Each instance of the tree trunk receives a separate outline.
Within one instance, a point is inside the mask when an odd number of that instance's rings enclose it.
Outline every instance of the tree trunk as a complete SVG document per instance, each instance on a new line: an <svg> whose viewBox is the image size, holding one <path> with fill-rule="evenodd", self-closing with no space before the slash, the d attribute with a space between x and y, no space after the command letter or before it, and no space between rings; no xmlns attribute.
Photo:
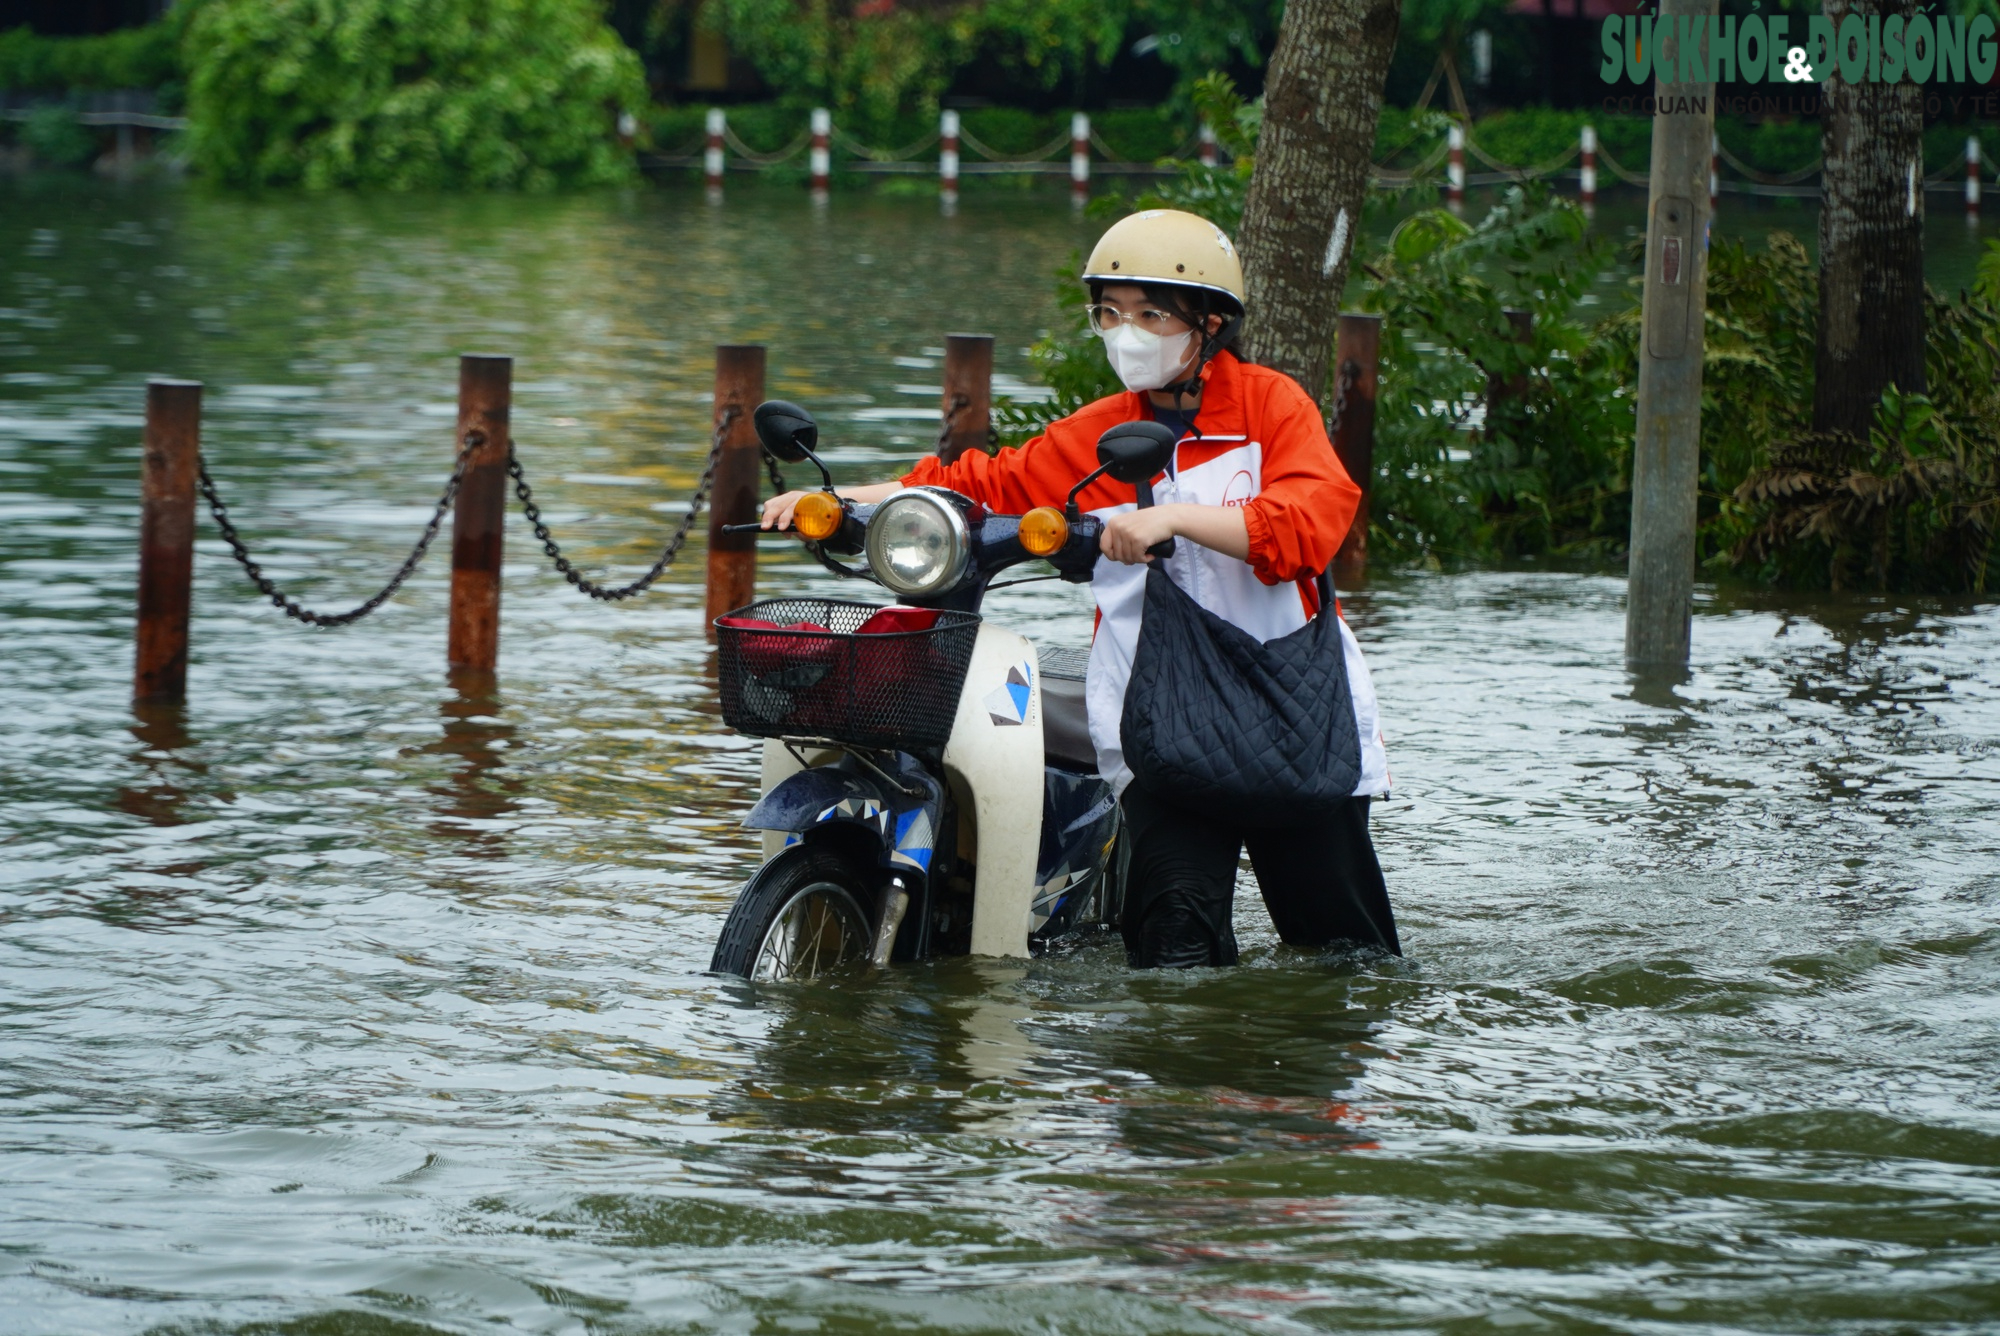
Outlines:
<svg viewBox="0 0 2000 1336"><path fill-rule="evenodd" d="M1241 346L1248 359L1291 375L1315 398L1327 403L1330 361L1353 240L1358 235L1387 68L1398 36L1400 0L1289 0L1267 74L1264 119L1238 240L1245 265L1248 313Z"/></svg>
<svg viewBox="0 0 2000 1336"><path fill-rule="evenodd" d="M1837 70L1825 86L1823 202L1820 224L1819 314L1815 369L1814 428L1866 437L1884 387L1893 384L1910 393L1925 390L1923 250L1924 207L1921 150L1923 88L1908 82L1846 84L1840 78ZM1836 29L1847 14L1913 17L1917 0L1826 0L1825 13Z"/></svg>

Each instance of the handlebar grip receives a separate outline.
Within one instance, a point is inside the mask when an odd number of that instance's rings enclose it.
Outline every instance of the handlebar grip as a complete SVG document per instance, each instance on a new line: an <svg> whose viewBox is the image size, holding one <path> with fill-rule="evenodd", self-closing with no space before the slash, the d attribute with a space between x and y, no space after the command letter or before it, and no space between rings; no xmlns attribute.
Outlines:
<svg viewBox="0 0 2000 1336"><path fill-rule="evenodd" d="M722 526L721 533L726 534L755 533L767 533L773 536L784 536L791 535L794 531L789 529L779 530L766 530L761 523L747 523Z"/></svg>
<svg viewBox="0 0 2000 1336"><path fill-rule="evenodd" d="M1173 557L1176 550L1176 539L1171 536L1147 549L1150 556L1163 559Z"/></svg>

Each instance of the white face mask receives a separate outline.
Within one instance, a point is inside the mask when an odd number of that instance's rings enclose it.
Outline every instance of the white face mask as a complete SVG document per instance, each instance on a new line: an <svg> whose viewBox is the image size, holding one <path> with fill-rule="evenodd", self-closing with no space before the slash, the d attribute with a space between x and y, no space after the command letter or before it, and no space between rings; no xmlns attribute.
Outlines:
<svg viewBox="0 0 2000 1336"><path fill-rule="evenodd" d="M1163 337L1126 322L1101 335L1112 366L1129 391L1142 392L1161 388L1179 378L1188 359L1193 331Z"/></svg>

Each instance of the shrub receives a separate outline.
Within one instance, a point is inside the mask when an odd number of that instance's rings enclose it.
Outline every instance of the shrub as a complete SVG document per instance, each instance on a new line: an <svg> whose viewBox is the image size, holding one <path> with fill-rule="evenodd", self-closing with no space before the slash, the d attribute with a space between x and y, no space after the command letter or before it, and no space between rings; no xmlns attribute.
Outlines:
<svg viewBox="0 0 2000 1336"><path fill-rule="evenodd" d="M1381 252L1363 259L1365 309L1384 312L1370 542L1393 559L1486 559L1543 553L1601 555L1622 545L1628 515L1626 479L1633 417L1618 347L1575 313L1608 258L1607 248L1589 238L1578 207L1535 188L1516 188L1475 227L1442 210L1421 211L1400 223ZM1507 316L1511 308L1533 317L1525 335Z"/></svg>
<svg viewBox="0 0 2000 1336"><path fill-rule="evenodd" d="M400 189L458 186L546 188L623 182L633 175L631 156L616 140L619 111L644 108L647 96L638 60L603 21L592 0L244 0L208 0L192 10L188 22L190 143L196 165L232 185L375 186Z"/></svg>
<svg viewBox="0 0 2000 1336"><path fill-rule="evenodd" d="M39 163L62 167L82 166L92 161L97 155L97 138L80 123L74 110L66 106L50 105L35 108L21 128L20 139Z"/></svg>
<svg viewBox="0 0 2000 1336"><path fill-rule="evenodd" d="M162 88L179 79L176 27L164 22L95 36L75 37L40 36L24 26L0 34L0 91L56 92Z"/></svg>

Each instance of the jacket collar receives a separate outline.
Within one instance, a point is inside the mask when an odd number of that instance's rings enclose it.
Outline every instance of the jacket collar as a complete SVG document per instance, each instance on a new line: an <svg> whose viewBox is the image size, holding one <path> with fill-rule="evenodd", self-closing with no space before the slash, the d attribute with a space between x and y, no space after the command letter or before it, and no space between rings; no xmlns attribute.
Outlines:
<svg viewBox="0 0 2000 1336"><path fill-rule="evenodd" d="M1233 352L1225 349L1211 357L1202 369L1203 390L1194 422L1204 436L1246 436L1248 428L1242 395L1241 362ZM1128 391L1133 420L1154 420L1155 414L1149 393Z"/></svg>

